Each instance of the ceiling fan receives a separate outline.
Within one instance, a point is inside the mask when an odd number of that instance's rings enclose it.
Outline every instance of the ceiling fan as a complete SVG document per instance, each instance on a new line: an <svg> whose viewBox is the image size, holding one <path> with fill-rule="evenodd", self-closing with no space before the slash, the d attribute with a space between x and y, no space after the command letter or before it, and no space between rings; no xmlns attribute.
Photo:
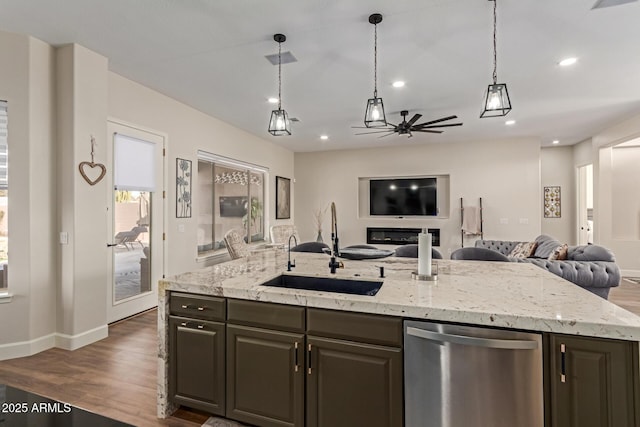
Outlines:
<svg viewBox="0 0 640 427"><path fill-rule="evenodd" d="M459 126L464 125L461 123L439 124L438 123L458 118L455 115L449 116L439 119L418 124L414 124L423 116L420 114L415 114L411 119L407 121L408 110L400 111L403 121L397 125L387 122L388 127L376 128L377 129L370 132L356 133L356 135L362 135L378 133L386 133L385 135L381 135L380 138L389 136L395 133L399 135L407 135L408 137L412 137L412 132L439 133L442 133L442 130L437 130L436 128ZM353 128L371 129L373 128L357 127Z"/></svg>

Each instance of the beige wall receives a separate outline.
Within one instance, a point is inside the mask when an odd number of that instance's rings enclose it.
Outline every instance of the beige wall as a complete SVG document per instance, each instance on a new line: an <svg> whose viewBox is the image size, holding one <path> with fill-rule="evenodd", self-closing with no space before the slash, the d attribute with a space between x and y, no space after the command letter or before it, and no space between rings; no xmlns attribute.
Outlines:
<svg viewBox="0 0 640 427"><path fill-rule="evenodd" d="M9 147L9 184L10 188L9 209L9 285L13 298L12 302L0 305L0 358L22 355L24 351L34 352L51 346L54 340L55 324L55 305L57 265L54 252L55 242L55 215L50 214L54 211L55 199L55 163L51 155L53 148L54 87L53 74L54 53L51 47L31 37L0 32L0 93L8 101L9 121L8 143Z"/></svg>
<svg viewBox="0 0 640 427"><path fill-rule="evenodd" d="M476 141L467 143L410 145L392 147L295 154L295 201L296 221L302 241L316 240L313 211L332 201L336 202L341 246L366 242L366 227L424 227L441 229L441 251L446 259L450 250L460 247L460 219L459 198L464 197L465 205L477 205L479 196L483 198L484 231L486 239L526 240L535 238L540 233L541 225L540 154L539 141L532 139L494 141ZM366 177L408 176L413 175L450 175L450 207L447 218L413 219L383 219L361 218L358 214L358 178ZM324 240L329 241L329 218L324 225ZM472 246L475 237L464 243Z"/></svg>
<svg viewBox="0 0 640 427"><path fill-rule="evenodd" d="M544 210L542 214L541 232L554 237L561 242L565 242L571 245L577 244L576 221L576 195L575 191L576 175L576 170L573 164L573 146L566 146L562 147L556 147L542 148L540 152L541 160L541 187L550 186L561 186L561 218L544 218ZM543 209L543 202L541 199L539 208Z"/></svg>
<svg viewBox="0 0 640 427"><path fill-rule="evenodd" d="M166 247L168 263L165 267L166 273L170 275L203 267L212 262L197 262L197 216L200 200L193 199L192 217L177 219L175 215L175 161L177 157L193 161L193 171L197 170L197 151L201 150L259 165L269 168L268 183L266 195L265 212L267 223L271 225L293 223L293 211L291 220L275 220L275 194L269 191L275 184L275 176L293 177L293 153L270 142L268 134L261 138L236 128L222 121L200 112L188 106L114 73L109 73L109 116L133 124L157 131L167 135L167 170L168 194L166 211L167 221L167 243ZM196 175L192 185L195 190L199 184ZM184 232L179 232L178 225L184 225Z"/></svg>

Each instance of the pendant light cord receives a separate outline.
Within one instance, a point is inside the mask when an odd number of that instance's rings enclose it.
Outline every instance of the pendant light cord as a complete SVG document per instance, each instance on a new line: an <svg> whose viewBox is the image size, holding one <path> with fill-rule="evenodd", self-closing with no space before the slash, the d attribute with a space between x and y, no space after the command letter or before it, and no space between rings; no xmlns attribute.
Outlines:
<svg viewBox="0 0 640 427"><path fill-rule="evenodd" d="M377 24L375 24L374 27L374 98L377 98Z"/></svg>
<svg viewBox="0 0 640 427"><path fill-rule="evenodd" d="M493 75L493 85L497 84L497 34L496 36L497 30L497 0L493 0L494 4L493 13L493 60L494 64Z"/></svg>
<svg viewBox="0 0 640 427"><path fill-rule="evenodd" d="M278 110L281 110L281 103L282 105L281 98L281 42L278 42L279 49L278 54L278 63L279 67L278 80Z"/></svg>

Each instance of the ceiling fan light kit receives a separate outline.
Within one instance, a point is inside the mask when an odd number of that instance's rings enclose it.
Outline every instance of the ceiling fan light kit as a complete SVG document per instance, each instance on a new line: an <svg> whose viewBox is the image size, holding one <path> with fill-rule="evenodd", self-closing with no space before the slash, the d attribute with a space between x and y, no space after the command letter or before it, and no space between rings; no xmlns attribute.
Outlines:
<svg viewBox="0 0 640 427"><path fill-rule="evenodd" d="M282 34L275 34L273 37L278 44L278 109L272 111L268 130L273 136L291 135L290 121L286 111L282 109L281 94L281 44L286 41L286 36Z"/></svg>
<svg viewBox="0 0 640 427"><path fill-rule="evenodd" d="M485 93L483 108L479 118L496 117L502 117L509 113L512 109L506 83L497 83L497 0L488 0L494 2L493 9L493 84L488 85L487 91Z"/></svg>
<svg viewBox="0 0 640 427"><path fill-rule="evenodd" d="M365 114L364 123L367 128L374 128L387 126L383 103L382 99L378 97L377 90L377 26L382 20L382 15L378 13L374 13L369 16L369 23L374 24L374 91L373 98L368 99Z"/></svg>

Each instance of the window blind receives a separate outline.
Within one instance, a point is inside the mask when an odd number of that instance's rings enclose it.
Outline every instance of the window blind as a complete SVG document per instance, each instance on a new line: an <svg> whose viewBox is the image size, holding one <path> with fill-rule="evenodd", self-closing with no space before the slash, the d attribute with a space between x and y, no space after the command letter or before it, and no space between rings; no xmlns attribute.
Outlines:
<svg viewBox="0 0 640 427"><path fill-rule="evenodd" d="M114 137L114 186L116 190L120 190L147 191L152 192L156 190L156 168L155 163L157 147L155 143L135 138L121 134L115 132Z"/></svg>

